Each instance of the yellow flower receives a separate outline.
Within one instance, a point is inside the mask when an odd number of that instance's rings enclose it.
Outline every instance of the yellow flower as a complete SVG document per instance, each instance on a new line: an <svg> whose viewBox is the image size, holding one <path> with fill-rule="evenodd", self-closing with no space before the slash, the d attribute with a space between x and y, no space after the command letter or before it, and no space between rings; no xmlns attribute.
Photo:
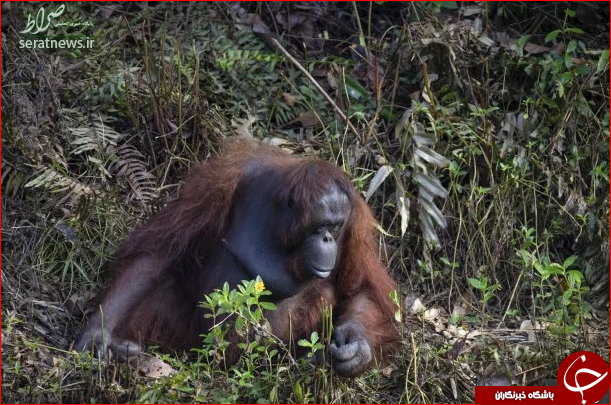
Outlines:
<svg viewBox="0 0 611 405"><path fill-rule="evenodd" d="M265 285L262 280L261 282L260 280L255 282L255 289L257 292L261 292L265 290Z"/></svg>

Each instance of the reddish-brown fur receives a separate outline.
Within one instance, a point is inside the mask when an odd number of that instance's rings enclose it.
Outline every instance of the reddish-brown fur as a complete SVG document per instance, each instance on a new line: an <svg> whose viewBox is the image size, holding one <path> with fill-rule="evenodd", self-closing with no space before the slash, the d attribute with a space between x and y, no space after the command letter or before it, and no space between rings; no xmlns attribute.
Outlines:
<svg viewBox="0 0 611 405"><path fill-rule="evenodd" d="M297 158L275 148L252 142L234 141L226 143L223 155L196 166L180 192L180 197L131 234L119 250L112 265L114 274L104 302L117 302L106 307L104 315L113 337L157 343L168 349L188 348L199 345L199 335L209 327L196 305L177 292L165 274L175 275L194 296L218 286L219 275L208 274L206 266L210 258L210 247L222 242L224 232L230 221L236 188L248 175L250 161L264 162L283 174L283 183L278 185L278 199L292 195L304 222L308 219L308 202L320 198L330 181L336 181L348 193L352 210L341 241L338 267L328 280L313 280L297 295L279 302L278 309L269 315L274 332L284 340L301 337L320 327L322 300L335 306L336 320L355 319L361 322L378 360L386 359L396 348L398 336L394 321L395 306L388 296L396 287L379 260L374 235L374 219L368 207L352 186L350 180L335 165L318 160ZM281 234L277 237L289 242L294 235ZM119 314L128 307L129 314Z"/></svg>

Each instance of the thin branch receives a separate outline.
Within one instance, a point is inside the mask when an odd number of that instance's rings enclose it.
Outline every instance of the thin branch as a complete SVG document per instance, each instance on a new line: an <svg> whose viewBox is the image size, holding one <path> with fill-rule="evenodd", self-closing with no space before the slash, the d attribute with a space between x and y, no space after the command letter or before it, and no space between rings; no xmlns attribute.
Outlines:
<svg viewBox="0 0 611 405"><path fill-rule="evenodd" d="M301 71L308 79L326 99L332 106L336 113L346 124L355 135L361 140L361 136L359 132L355 126L351 123L349 119L328 94L320 85L298 61L274 38L270 38L271 43Z"/></svg>

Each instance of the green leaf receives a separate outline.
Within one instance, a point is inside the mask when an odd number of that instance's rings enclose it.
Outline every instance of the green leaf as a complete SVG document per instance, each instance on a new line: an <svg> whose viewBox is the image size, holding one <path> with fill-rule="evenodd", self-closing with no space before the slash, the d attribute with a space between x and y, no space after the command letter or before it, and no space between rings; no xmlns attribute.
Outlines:
<svg viewBox="0 0 611 405"><path fill-rule="evenodd" d="M522 260L525 263L529 263L530 261L531 256L529 252L523 249L519 249L516 253Z"/></svg>
<svg viewBox="0 0 611 405"><path fill-rule="evenodd" d="M558 29L551 32L546 36L544 41L545 43L552 42L555 40L562 31Z"/></svg>
<svg viewBox="0 0 611 405"><path fill-rule="evenodd" d="M517 41L517 45L519 48L523 48L523 46L527 43L531 36L532 35L522 35Z"/></svg>
<svg viewBox="0 0 611 405"><path fill-rule="evenodd" d="M561 74L560 78L560 82L563 84L567 84L571 82L572 78L572 73L570 72L565 72Z"/></svg>
<svg viewBox="0 0 611 405"><path fill-rule="evenodd" d="M358 82L350 77L346 76L345 79L345 88L347 92L348 96L356 100L360 99L361 97L369 95L369 91Z"/></svg>
<svg viewBox="0 0 611 405"><path fill-rule="evenodd" d="M577 47L577 43L575 40L571 40L568 45L566 51L568 53L570 53L574 52Z"/></svg>
<svg viewBox="0 0 611 405"><path fill-rule="evenodd" d="M480 279L472 278L468 278L468 281L470 285L479 290L482 290L484 287Z"/></svg>
<svg viewBox="0 0 611 405"><path fill-rule="evenodd" d="M277 308L275 304L271 302L267 302L263 301L265 302L260 302L259 304L261 307L262 308L266 310L276 310Z"/></svg>
<svg viewBox="0 0 611 405"><path fill-rule="evenodd" d="M545 266L545 273L549 275L557 275L562 274L564 273L564 269L557 263L552 263L552 264Z"/></svg>
<svg viewBox="0 0 611 405"><path fill-rule="evenodd" d="M609 58L610 52L609 50L606 50L602 52L600 56L597 64L596 73L600 73L604 71L606 69L609 62Z"/></svg>
<svg viewBox="0 0 611 405"><path fill-rule="evenodd" d="M565 93L565 89L563 84L560 82L558 82L558 95L561 97L563 97Z"/></svg>
<svg viewBox="0 0 611 405"><path fill-rule="evenodd" d="M244 322L243 318L239 317L236 317L235 323L234 326L237 331L239 331L243 330L244 326Z"/></svg>
<svg viewBox="0 0 611 405"><path fill-rule="evenodd" d="M577 270L571 270L567 272L567 278L571 287L576 288L580 287L583 281L584 277L583 273L581 271Z"/></svg>
<svg viewBox="0 0 611 405"><path fill-rule="evenodd" d="M552 99L551 98L544 95L543 96L542 94L541 99L545 105L553 109L557 109L558 108L558 104Z"/></svg>
<svg viewBox="0 0 611 405"><path fill-rule="evenodd" d="M457 2L455 1L437 1L432 3L442 8L450 9L454 9L453 10L458 8Z"/></svg>
<svg viewBox="0 0 611 405"><path fill-rule="evenodd" d="M586 65L580 65L575 68L575 74L581 76L586 76L590 74L591 73L591 69L590 66Z"/></svg>
<svg viewBox="0 0 611 405"><path fill-rule="evenodd" d="M573 65L573 59L570 55L569 53L565 53L563 60L564 64L567 69L570 69ZM566 71L565 73L567 73Z"/></svg>
<svg viewBox="0 0 611 405"><path fill-rule="evenodd" d="M400 310L396 310L394 314L394 318L397 323L401 323L402 321L402 312Z"/></svg>
<svg viewBox="0 0 611 405"><path fill-rule="evenodd" d="M575 27L569 27L565 29L565 33L582 34L584 34L584 31L579 28Z"/></svg>
<svg viewBox="0 0 611 405"><path fill-rule="evenodd" d="M577 260L578 256L574 255L573 255L569 257L564 261L563 266L566 270L568 268Z"/></svg>
<svg viewBox="0 0 611 405"><path fill-rule="evenodd" d="M546 275L548 274L540 263L534 261L533 266L541 275Z"/></svg>
<svg viewBox="0 0 611 405"><path fill-rule="evenodd" d="M304 402L303 391L301 386L298 382L294 384L293 388L293 392L295 395L297 402L302 403Z"/></svg>
<svg viewBox="0 0 611 405"><path fill-rule="evenodd" d="M276 403L277 394L277 390L278 386L276 385L274 386L273 386L269 394L269 397L270 403Z"/></svg>

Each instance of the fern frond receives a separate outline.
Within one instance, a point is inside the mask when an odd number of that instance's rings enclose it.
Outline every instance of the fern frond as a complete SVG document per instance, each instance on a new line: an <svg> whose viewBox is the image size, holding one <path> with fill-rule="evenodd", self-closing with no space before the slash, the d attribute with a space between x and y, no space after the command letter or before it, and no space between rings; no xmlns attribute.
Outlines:
<svg viewBox="0 0 611 405"><path fill-rule="evenodd" d="M60 173L52 168L42 166L38 168L36 177L25 184L25 187L35 188L42 187L54 193L66 192L67 191L78 196L104 196L103 192L83 183L80 181L65 174Z"/></svg>
<svg viewBox="0 0 611 405"><path fill-rule="evenodd" d="M147 203L158 197L158 189L155 180L155 176L148 171L146 163L144 161L144 156L133 146L129 144L124 144L115 149L114 154L111 158L112 162L109 167L110 171L126 178L136 199L142 202Z"/></svg>

